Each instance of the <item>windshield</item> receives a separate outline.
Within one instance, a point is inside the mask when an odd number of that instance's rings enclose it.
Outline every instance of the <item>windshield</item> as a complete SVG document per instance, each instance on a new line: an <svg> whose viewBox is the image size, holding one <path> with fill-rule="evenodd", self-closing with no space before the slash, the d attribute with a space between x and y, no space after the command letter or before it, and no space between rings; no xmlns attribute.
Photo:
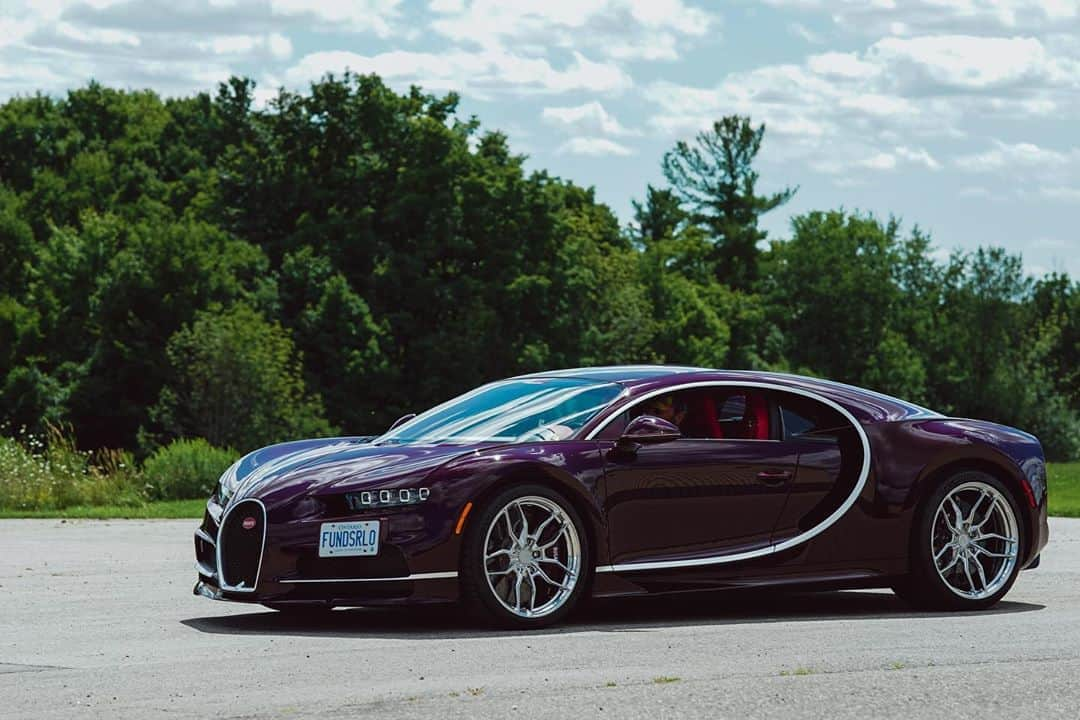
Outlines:
<svg viewBox="0 0 1080 720"><path fill-rule="evenodd" d="M425 443L519 442L567 439L619 395L623 388L618 384L571 378L535 378L503 381L483 386L438 406L395 428L376 440L374 444Z"/></svg>

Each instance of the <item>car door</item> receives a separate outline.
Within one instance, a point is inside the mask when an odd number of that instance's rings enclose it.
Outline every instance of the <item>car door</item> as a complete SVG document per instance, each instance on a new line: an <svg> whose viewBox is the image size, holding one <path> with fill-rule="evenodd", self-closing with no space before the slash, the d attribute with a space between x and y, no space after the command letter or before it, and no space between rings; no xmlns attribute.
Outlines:
<svg viewBox="0 0 1080 720"><path fill-rule="evenodd" d="M836 411L815 400L789 393L779 392L774 394L779 424L779 434L784 443L798 453L799 461L797 472L791 483L788 500L774 530L773 541L777 544L796 537L820 525L849 498L859 477L863 454L858 435L853 425Z"/></svg>
<svg viewBox="0 0 1080 720"><path fill-rule="evenodd" d="M787 443L774 439L765 393L739 388L697 388L685 397L687 415L678 425L691 436L660 444L638 446L633 452L620 452L613 438L606 443L604 491L612 563L684 559L730 554L765 547L770 543L772 531L782 511L797 464L797 452ZM644 412L640 409L630 411L629 416Z"/></svg>

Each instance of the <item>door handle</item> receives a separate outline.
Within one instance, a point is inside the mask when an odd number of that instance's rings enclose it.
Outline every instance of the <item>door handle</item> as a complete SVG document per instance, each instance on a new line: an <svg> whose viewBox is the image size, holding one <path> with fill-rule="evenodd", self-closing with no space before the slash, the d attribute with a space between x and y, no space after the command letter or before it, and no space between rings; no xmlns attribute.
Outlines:
<svg viewBox="0 0 1080 720"><path fill-rule="evenodd" d="M772 486L777 486L782 485L792 478L792 474L790 471L762 471L757 473L756 477L758 481L764 484Z"/></svg>

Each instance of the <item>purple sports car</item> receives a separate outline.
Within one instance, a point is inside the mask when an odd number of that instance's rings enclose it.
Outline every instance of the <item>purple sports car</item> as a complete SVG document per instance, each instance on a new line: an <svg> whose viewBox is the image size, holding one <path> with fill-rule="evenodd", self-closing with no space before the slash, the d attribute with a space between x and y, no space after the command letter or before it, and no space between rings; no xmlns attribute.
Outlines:
<svg viewBox="0 0 1080 720"><path fill-rule="evenodd" d="M973 610L993 605L1010 589L1021 568L1034 568L1048 539L1046 473L1041 445L1031 434L989 422L950 418L885 395L828 381L784 374L659 366L625 366L551 371L490 383L416 416L403 417L381 436L305 440L270 446L245 455L224 473L195 535L197 594L216 599L259 603L282 611L362 605L460 601L475 614L504 626L536 628L561 620L586 597L775 585L823 588L890 587L913 606Z"/></svg>

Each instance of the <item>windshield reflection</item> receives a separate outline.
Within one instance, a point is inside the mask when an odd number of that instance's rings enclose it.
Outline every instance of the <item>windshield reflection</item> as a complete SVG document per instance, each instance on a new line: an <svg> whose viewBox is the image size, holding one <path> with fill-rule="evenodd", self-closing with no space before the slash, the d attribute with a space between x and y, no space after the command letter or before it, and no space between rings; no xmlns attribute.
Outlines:
<svg viewBox="0 0 1080 720"><path fill-rule="evenodd" d="M619 384L572 378L533 378L498 382L483 386L434 408L401 425L375 440L375 445L413 443L417 444L546 441L568 439L620 394L622 388Z"/></svg>

